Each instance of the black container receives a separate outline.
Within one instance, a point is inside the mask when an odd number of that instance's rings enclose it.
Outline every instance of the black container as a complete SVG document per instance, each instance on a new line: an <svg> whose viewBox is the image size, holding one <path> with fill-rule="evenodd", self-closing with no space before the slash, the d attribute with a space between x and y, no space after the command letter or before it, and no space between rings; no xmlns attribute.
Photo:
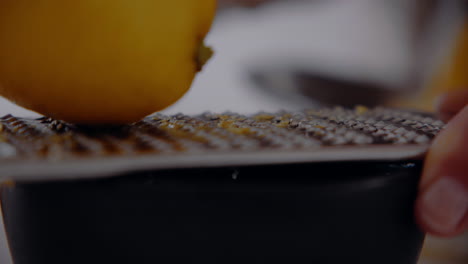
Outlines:
<svg viewBox="0 0 468 264"><path fill-rule="evenodd" d="M337 162L330 163L253 166L223 168L184 169L149 172L137 172L109 179L62 181L35 183L18 183L13 186L3 185L1 196L6 229L15 264L96 263L217 263L249 264L254 263L305 263L416 264L425 237L414 222L413 209L421 167L420 162Z"/></svg>

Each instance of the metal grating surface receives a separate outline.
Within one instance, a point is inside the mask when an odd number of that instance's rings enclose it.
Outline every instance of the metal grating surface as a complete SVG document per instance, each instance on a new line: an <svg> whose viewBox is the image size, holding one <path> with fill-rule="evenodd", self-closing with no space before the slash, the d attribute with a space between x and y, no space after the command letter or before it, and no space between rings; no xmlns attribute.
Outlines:
<svg viewBox="0 0 468 264"><path fill-rule="evenodd" d="M10 115L0 118L0 178L5 175L14 175L20 164L27 162L39 164L57 164L68 161L91 161L104 158L132 159L151 156L157 165L157 159L166 158L164 163L168 163L167 157L181 156L190 157L198 157L198 163L202 159L200 155L214 156L226 153L239 153L250 154L258 152L265 153L315 153L318 157L322 153L329 153L325 157L343 156L340 160L359 159L352 154L358 150L375 149L368 154L368 159L386 159L386 149L392 148L396 151L405 147L419 147L418 152L425 151L431 141L444 126L444 123L427 114L382 108L368 109L359 107L354 109L335 108L297 112L260 113L252 116L246 116L233 113L216 114L208 113L196 116L177 115L173 116L156 115L129 126L111 127L82 127L68 124L48 118L34 119L17 118ZM232 157L225 156L227 165ZM344 155L340 150L348 150ZM406 158L403 152L401 158ZM218 166L224 162L218 161Z"/></svg>

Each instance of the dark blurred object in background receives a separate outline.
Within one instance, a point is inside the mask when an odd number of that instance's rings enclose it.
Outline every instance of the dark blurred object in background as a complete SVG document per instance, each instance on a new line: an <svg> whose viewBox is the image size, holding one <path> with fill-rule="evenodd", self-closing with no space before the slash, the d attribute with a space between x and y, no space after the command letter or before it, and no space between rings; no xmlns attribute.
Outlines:
<svg viewBox="0 0 468 264"><path fill-rule="evenodd" d="M396 92L381 85L372 82L353 80L348 80L322 74L316 74L306 71L293 71L289 73L278 73L256 70L258 71L252 71L250 75L253 82L267 95L281 97L287 100L297 100L306 99L311 101L311 105L321 106L322 107L338 105L351 108L357 105L361 105L369 107L373 107L386 104L395 97Z"/></svg>

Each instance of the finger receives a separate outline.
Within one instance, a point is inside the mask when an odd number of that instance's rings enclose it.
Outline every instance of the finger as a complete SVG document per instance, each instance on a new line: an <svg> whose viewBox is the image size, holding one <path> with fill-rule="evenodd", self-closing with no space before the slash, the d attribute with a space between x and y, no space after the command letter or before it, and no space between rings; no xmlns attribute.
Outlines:
<svg viewBox="0 0 468 264"><path fill-rule="evenodd" d="M420 188L420 193L416 205L416 217L421 227L426 231L432 234L442 236L452 236L461 233L468 228L468 115L468 106L466 106L447 126L436 139L427 157Z"/></svg>
<svg viewBox="0 0 468 264"><path fill-rule="evenodd" d="M448 121L452 118L462 109L468 104L468 90L464 90L462 91L457 91L451 92L441 96L436 103L436 108L439 113L444 121Z"/></svg>

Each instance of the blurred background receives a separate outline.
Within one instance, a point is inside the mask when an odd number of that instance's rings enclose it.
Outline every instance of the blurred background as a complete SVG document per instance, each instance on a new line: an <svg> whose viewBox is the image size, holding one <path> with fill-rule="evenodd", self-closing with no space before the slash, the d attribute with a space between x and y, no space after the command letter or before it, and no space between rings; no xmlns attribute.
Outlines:
<svg viewBox="0 0 468 264"><path fill-rule="evenodd" d="M220 5L219 15L206 42L216 50L215 56L197 78L190 92L181 100L163 112L170 114L181 112L192 114L208 111L219 112L229 111L247 113L262 111L297 110L325 105L385 105L416 108L430 112L436 95L449 89L466 85L464 59L465 36L465 1L451 0L241 0L224 0ZM468 237L460 237L452 240L429 238L424 251L422 264L468 264ZM0 98L0 116L9 113L22 116L38 116ZM0 264L10 264L4 234L0 231Z"/></svg>

